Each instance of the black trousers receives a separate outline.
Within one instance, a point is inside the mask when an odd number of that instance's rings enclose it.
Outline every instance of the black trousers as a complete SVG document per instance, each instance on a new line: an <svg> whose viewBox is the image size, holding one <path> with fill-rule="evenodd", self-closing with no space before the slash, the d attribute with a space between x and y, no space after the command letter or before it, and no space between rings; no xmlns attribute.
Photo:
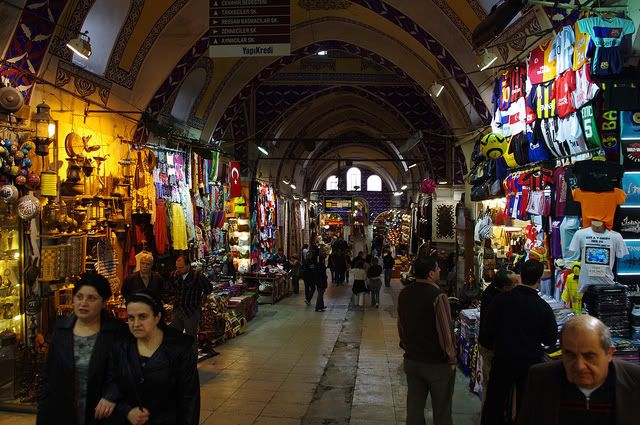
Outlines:
<svg viewBox="0 0 640 425"><path fill-rule="evenodd" d="M481 425L503 425L515 423L512 419L513 406L512 399L513 391L515 388L516 404L516 414L519 411L526 382L528 370L533 363L527 362L517 363L505 361L498 358L494 358L492 363L488 386L486 390L486 398L482 412Z"/></svg>

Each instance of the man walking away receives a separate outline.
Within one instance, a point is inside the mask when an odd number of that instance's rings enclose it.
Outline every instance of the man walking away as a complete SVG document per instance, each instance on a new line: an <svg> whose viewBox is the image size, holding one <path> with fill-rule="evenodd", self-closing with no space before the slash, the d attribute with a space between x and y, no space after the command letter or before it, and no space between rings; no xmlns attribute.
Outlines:
<svg viewBox="0 0 640 425"><path fill-rule="evenodd" d="M395 262L395 260L391 254L391 251L388 249L386 249L382 259L383 263L384 273L384 281L385 287L390 287L391 278L392 278L393 269Z"/></svg>
<svg viewBox="0 0 640 425"><path fill-rule="evenodd" d="M176 260L176 271L174 280L174 284L176 295L176 301L173 312L174 316L171 326L181 332L183 331L194 338L197 342L197 329L201 313L201 309L202 297L211 293L213 289L212 285L204 275L191 267L190 263L185 255L180 255Z"/></svg>
<svg viewBox="0 0 640 425"><path fill-rule="evenodd" d="M316 273L317 265L313 253L309 252L305 258L303 266L303 275L305 290L305 301L306 305L310 305L311 300L313 297L316 288L317 272Z"/></svg>
<svg viewBox="0 0 640 425"><path fill-rule="evenodd" d="M610 331L601 321L594 317L586 315L569 318L561 331L560 342L563 355L562 360L536 365L530 369L518 424L523 425L547 424L552 425L620 425L637 423L640 416L640 366L623 361L613 359L614 348L612 344Z"/></svg>
<svg viewBox="0 0 640 425"><path fill-rule="evenodd" d="M431 394L434 421L434 425L452 425L452 399L455 379L456 359L451 313L447 296L440 289L437 282L440 270L435 259L431 257L423 257L417 259L414 265L416 280L402 289L398 301L398 324L401 346L405 350L404 359L404 370L406 374L408 386L407 401L407 425L425 425L424 410L428 395Z"/></svg>
<svg viewBox="0 0 640 425"><path fill-rule="evenodd" d="M317 272L316 285L317 292L316 301L315 312L325 312L324 298L323 297L328 285L327 284L327 275L326 271L325 258L323 254L321 254L318 261L316 271Z"/></svg>
<svg viewBox="0 0 640 425"><path fill-rule="evenodd" d="M543 361L543 345L550 346L556 343L558 334L557 325L552 309L539 295L537 291L544 271L543 263L533 260L528 260L521 267L521 285L517 285L511 291L502 293L496 296L488 312L486 326L486 337L483 347L495 351L488 384L486 399L482 414L482 425L499 425L511 420L511 411L505 419L505 407L512 389L515 385L516 395L516 406L519 407L528 371L531 366Z"/></svg>

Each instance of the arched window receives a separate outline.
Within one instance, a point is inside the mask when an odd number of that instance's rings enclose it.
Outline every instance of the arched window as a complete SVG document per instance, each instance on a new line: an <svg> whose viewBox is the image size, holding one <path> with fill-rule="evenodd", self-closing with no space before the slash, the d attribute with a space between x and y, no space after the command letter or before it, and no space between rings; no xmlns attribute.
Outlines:
<svg viewBox="0 0 640 425"><path fill-rule="evenodd" d="M338 177L334 175L331 176L326 179L326 189L327 191L332 190L339 190L338 186L339 182Z"/></svg>
<svg viewBox="0 0 640 425"><path fill-rule="evenodd" d="M182 122L187 122L194 104L200 93L206 81L206 71L202 68L197 68L189 73L182 84L177 95L171 111L171 116Z"/></svg>
<svg viewBox="0 0 640 425"><path fill-rule="evenodd" d="M377 175L372 175L368 177L367 182L367 191L382 191L382 182L381 178Z"/></svg>
<svg viewBox="0 0 640 425"><path fill-rule="evenodd" d="M74 53L72 60L73 63L97 75L103 76L109 61L114 46L121 29L129 13L131 0L96 0L84 21L81 31L83 32L87 31L90 38L91 48L91 56L86 60L81 58Z"/></svg>
<svg viewBox="0 0 640 425"><path fill-rule="evenodd" d="M346 178L347 180L347 191L357 191L361 190L361 173L359 169L355 167L351 167L347 172Z"/></svg>

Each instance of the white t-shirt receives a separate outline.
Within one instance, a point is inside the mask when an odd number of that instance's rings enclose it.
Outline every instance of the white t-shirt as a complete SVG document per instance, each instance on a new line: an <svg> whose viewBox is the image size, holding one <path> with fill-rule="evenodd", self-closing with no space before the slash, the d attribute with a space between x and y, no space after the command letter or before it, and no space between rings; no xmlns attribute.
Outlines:
<svg viewBox="0 0 640 425"><path fill-rule="evenodd" d="M579 292L582 293L586 292L588 286L601 284L610 285L614 284L613 266L616 258L621 258L625 256L629 253L621 235L618 232L606 230L602 233L595 232L591 227L576 231L570 245L569 251L574 253L581 252L582 264L579 279Z"/></svg>
<svg viewBox="0 0 640 425"><path fill-rule="evenodd" d="M568 69L572 68L574 44L575 35L571 26L565 26L559 34L555 38L549 58L549 62L556 61L556 75L558 76Z"/></svg>
<svg viewBox="0 0 640 425"><path fill-rule="evenodd" d="M590 77L589 72L590 63L586 63L583 67L576 71L575 75L576 87L572 94L575 108L580 108L595 97L599 90L598 84L593 83Z"/></svg>

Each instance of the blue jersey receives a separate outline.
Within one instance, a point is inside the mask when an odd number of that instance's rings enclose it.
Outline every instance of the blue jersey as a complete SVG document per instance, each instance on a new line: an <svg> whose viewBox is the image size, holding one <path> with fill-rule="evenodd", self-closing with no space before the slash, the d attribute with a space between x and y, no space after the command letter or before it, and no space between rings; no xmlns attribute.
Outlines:
<svg viewBox="0 0 640 425"><path fill-rule="evenodd" d="M592 70L591 74L597 76L616 75L621 72L623 63L619 47L624 36L631 34L636 30L632 20L621 18L608 19L599 17L590 17L578 21L579 29L583 32L589 34L596 48L592 62Z"/></svg>

